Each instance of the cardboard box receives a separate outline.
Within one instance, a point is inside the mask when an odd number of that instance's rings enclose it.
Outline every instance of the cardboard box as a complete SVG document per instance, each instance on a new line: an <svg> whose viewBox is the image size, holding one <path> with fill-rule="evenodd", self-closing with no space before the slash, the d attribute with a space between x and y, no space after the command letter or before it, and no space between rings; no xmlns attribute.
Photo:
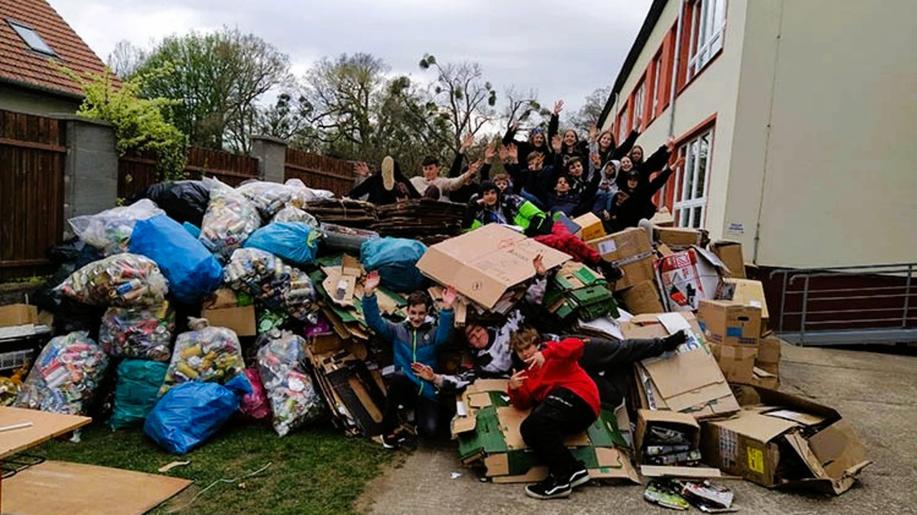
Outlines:
<svg viewBox="0 0 917 515"><path fill-rule="evenodd" d="M762 335L767 330L769 322L769 313L762 283L760 281L744 279L728 278L724 278L720 284L715 299L730 300L761 308L761 325Z"/></svg>
<svg viewBox="0 0 917 515"><path fill-rule="evenodd" d="M728 270L727 277L740 278L746 278L746 275L741 243L736 241L720 240L711 244L710 248L720 259L726 266Z"/></svg>
<svg viewBox="0 0 917 515"><path fill-rule="evenodd" d="M669 466L646 464L644 453L646 435L650 427L658 426L675 429L690 434L690 450L699 450L700 436L700 426L694 417L690 415L666 410L650 410L640 409L637 414L637 420L634 438L636 459L644 476L651 477L688 477L701 478L720 477L721 473L718 469L706 467L693 467L674 465Z"/></svg>
<svg viewBox="0 0 917 515"><path fill-rule="evenodd" d="M659 208L650 221L654 226L659 227L669 227L674 226L674 218L670 211L664 206Z"/></svg>
<svg viewBox="0 0 917 515"><path fill-rule="evenodd" d="M602 238L606 235L602 221L594 214L591 212L580 216L572 220L580 229L575 235L586 241Z"/></svg>
<svg viewBox="0 0 917 515"><path fill-rule="evenodd" d="M740 345L721 345L713 343L708 344L724 376L730 383L751 384L756 384L754 380L755 376L754 371L756 358L758 351L757 347Z"/></svg>
<svg viewBox="0 0 917 515"><path fill-rule="evenodd" d="M332 333L320 334L310 337L308 342L311 352L318 354L322 354L339 351L344 348L344 340L340 336L333 332Z"/></svg>
<svg viewBox="0 0 917 515"><path fill-rule="evenodd" d="M838 495L852 487L859 472L872 462L866 458L865 447L847 421L834 409L791 395L763 388L753 388L749 397L755 402L743 406L743 410L730 419L704 422L702 426L701 447L706 461L728 473L739 475L748 480L769 487L800 487Z"/></svg>
<svg viewBox="0 0 917 515"><path fill-rule="evenodd" d="M509 399L506 393L506 380L488 379L479 379L461 394L457 402L457 414L452 423L453 438L458 440L459 459L466 465L476 464L483 465L486 476L499 483L539 481L547 476L547 472L524 442L520 432L521 423L529 414L529 410L518 410L508 404ZM568 437L565 442L576 458L585 464L592 478L626 479L639 484L639 478L625 453L617 448L626 446L626 442L616 428L616 420L613 414L604 411L601 417L583 433Z"/></svg>
<svg viewBox="0 0 917 515"><path fill-rule="evenodd" d="M682 250L695 245L701 245L703 238L703 233L700 229L669 227L654 227L654 236L657 242L664 244L674 250Z"/></svg>
<svg viewBox="0 0 917 515"><path fill-rule="evenodd" d="M38 311L36 306L20 303L0 306L0 327L9 327L38 324Z"/></svg>
<svg viewBox="0 0 917 515"><path fill-rule="evenodd" d="M743 346L757 348L761 331L761 312L760 308L731 301L715 300L701 300L697 314L697 320L707 342L723 345Z"/></svg>
<svg viewBox="0 0 917 515"><path fill-rule="evenodd" d="M604 260L611 262L618 266L623 272L623 278L617 281L615 285L615 291L622 290L646 281L652 280L654 276L653 263L653 249L645 230L638 228L630 228L605 237L588 241L587 244L598 251Z"/></svg>
<svg viewBox="0 0 917 515"><path fill-rule="evenodd" d="M416 266L424 274L439 283L454 286L457 291L487 309L493 308L509 289L534 277L535 272L531 261L541 253L546 268L550 269L560 265L570 259L568 255L537 242L510 228L497 224L488 225L429 247Z"/></svg>
<svg viewBox="0 0 917 515"><path fill-rule="evenodd" d="M751 381L747 383L749 385L777 390L780 385L779 375L767 371L755 366L753 369L753 373Z"/></svg>
<svg viewBox="0 0 917 515"><path fill-rule="evenodd" d="M659 259L655 262L657 282L663 295L663 301L669 311L694 311L698 309L702 299L714 299L719 288L721 280L721 272L724 268L723 264L714 254L696 246Z"/></svg>
<svg viewBox="0 0 917 515"><path fill-rule="evenodd" d="M760 339L759 348L755 362L755 366L772 374L779 375L779 365L781 354L781 340L774 336L768 336Z"/></svg>
<svg viewBox="0 0 917 515"><path fill-rule="evenodd" d="M737 411L739 406L710 349L704 345L701 331L693 314L685 312L638 315L620 326L625 338L650 338L663 337L684 329L689 336L688 341L675 352L642 361L635 365L635 377L637 384L637 398L642 408L660 410L667 409L701 418L727 415Z"/></svg>
<svg viewBox="0 0 917 515"><path fill-rule="evenodd" d="M234 331L239 337L252 336L257 336L257 331L256 316L254 306L250 305L248 306L210 309L202 309L201 316L209 321L209 325L219 327L225 327Z"/></svg>
<svg viewBox="0 0 917 515"><path fill-rule="evenodd" d="M622 302L627 311L633 314L658 313L663 312L664 308L661 301L654 281L650 280L635 285L621 292Z"/></svg>

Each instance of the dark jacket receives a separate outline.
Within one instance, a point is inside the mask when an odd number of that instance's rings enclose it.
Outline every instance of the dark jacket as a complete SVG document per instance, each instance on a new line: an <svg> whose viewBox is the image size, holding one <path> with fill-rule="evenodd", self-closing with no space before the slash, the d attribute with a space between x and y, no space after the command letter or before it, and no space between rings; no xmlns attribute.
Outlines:
<svg viewBox="0 0 917 515"><path fill-rule="evenodd" d="M630 227L636 227L643 218L650 219L654 216L657 207L652 200L653 195L664 185L673 173L672 169L667 167L650 181L645 184L639 184L635 190L628 192L629 196L620 207L612 204L610 212L611 218L606 224L606 231L617 232ZM626 186L622 191L627 191Z"/></svg>
<svg viewBox="0 0 917 515"><path fill-rule="evenodd" d="M380 171L374 174L352 189L345 197L356 199L368 195L367 200L376 205L383 205L395 203L397 201L396 192L398 184L403 184L411 198L420 198L421 196L407 178L401 172L396 162L394 172L394 181L395 185L390 191L385 189L383 184L383 180Z"/></svg>
<svg viewBox="0 0 917 515"><path fill-rule="evenodd" d="M580 359L580 364L590 377L595 381L598 388L602 404L615 407L621 404L622 400L633 383L632 374L634 363L649 358L661 355L665 351L662 338L646 339L635 339L618 341L601 338L590 338L585 346L583 355Z"/></svg>
<svg viewBox="0 0 917 515"><path fill-rule="evenodd" d="M557 115L552 115L548 128L547 135L543 144L539 147L535 147L530 140L515 140L516 131L511 127L508 128L502 139L503 145L508 145L511 143L515 143L518 151L518 155L520 162L525 162L529 154L533 151L538 151L543 153L547 163L554 153L550 147L551 134L556 134L559 122Z"/></svg>

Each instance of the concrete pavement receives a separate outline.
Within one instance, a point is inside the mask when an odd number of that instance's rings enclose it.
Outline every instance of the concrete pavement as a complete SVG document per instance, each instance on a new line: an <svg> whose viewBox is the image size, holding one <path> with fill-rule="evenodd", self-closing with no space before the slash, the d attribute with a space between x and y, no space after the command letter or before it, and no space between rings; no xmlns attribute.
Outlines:
<svg viewBox="0 0 917 515"><path fill-rule="evenodd" d="M736 504L746 513L781 514L825 513L838 514L884 513L888 514L917 513L917 387L917 356L834 349L803 348L784 344L781 374L784 390L836 408L853 424L867 445L869 458L875 462L860 474L860 484L839 497L826 497L814 494L770 490L745 481L723 481L736 492ZM499 485L480 482L457 462L454 446L447 442L423 446L400 459L368 488L355 507L360 511L379 514L428 513L521 513L570 514L615 512L622 513L671 512L643 501L641 486L589 486L576 492L568 500L540 501L526 498L520 485ZM462 477L451 479L452 472L460 472Z"/></svg>

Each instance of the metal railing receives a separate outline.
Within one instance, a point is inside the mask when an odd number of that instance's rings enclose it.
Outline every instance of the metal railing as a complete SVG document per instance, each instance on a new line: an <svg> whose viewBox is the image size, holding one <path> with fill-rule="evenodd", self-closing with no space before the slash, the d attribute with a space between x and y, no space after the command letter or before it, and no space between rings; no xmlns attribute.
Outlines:
<svg viewBox="0 0 917 515"><path fill-rule="evenodd" d="M770 273L771 282L778 278L781 284L777 332L786 340L803 345L837 345L912 342L917 342L917 310L913 309L912 297L917 295L912 286L917 263L890 264L800 269L778 269Z"/></svg>

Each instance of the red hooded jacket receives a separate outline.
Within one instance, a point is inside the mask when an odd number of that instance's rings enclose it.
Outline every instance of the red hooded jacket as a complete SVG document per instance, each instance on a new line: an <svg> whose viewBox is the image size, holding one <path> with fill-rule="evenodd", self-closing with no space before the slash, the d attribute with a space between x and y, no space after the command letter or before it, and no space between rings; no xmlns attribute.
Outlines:
<svg viewBox="0 0 917 515"><path fill-rule="evenodd" d="M596 415L600 415L600 401L598 389L595 384L578 362L583 353L584 342L577 338L566 338L558 342L547 342L541 351L545 359L543 366L530 369L526 372L527 377L518 389L508 389L511 405L521 409L525 409L543 401L551 391L557 388L566 388L584 400L592 408Z"/></svg>

